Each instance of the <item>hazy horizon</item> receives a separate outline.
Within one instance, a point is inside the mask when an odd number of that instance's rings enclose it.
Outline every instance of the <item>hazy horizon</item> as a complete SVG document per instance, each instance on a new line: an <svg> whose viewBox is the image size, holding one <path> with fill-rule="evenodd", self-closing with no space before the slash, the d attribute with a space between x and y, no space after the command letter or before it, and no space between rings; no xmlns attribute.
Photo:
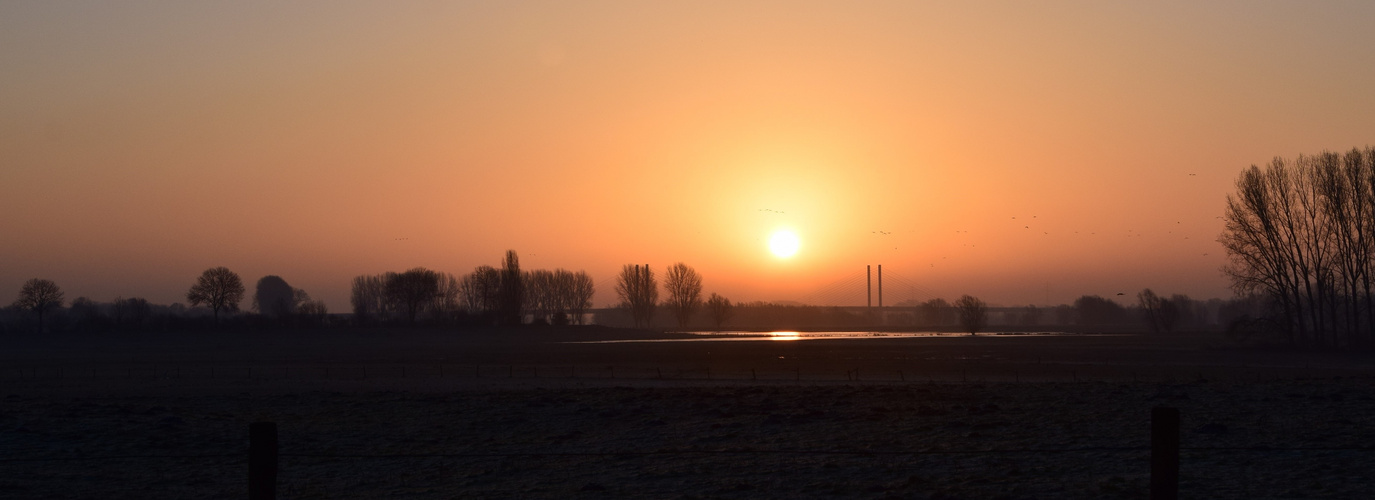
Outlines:
<svg viewBox="0 0 1375 500"><path fill-rule="evenodd" d="M1003 306L1064 304L1089 293L1132 303L1141 288L1202 299L1231 296L1219 243L1225 199L1242 169L1277 157L1345 150L1375 143L1375 48L1375 4L1362 2L1048 3L606 2L246 2L227 3L0 2L0 253L0 304L8 304L26 279L49 278L72 298L144 297L155 303L185 302L186 291L204 269L225 265L250 285L272 274L345 313L352 277L418 267L461 275L517 250L522 268L586 270L599 285L594 307L604 307L614 295L608 283L623 264L689 264L703 276L704 289L740 301L801 301L874 265L934 298L971 294ZM795 232L801 248L788 259L769 253L768 240L780 228Z"/></svg>

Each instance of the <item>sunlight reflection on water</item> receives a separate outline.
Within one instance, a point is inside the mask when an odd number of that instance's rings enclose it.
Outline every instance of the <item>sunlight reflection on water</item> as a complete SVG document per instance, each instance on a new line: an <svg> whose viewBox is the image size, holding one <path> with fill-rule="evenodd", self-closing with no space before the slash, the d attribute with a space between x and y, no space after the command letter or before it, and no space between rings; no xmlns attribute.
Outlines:
<svg viewBox="0 0 1375 500"><path fill-rule="evenodd" d="M607 340L574 342L570 343L616 343L661 342L778 341L823 340L832 339L884 339L907 338L944 338L971 337L969 333L951 332L893 332L871 331L839 331L817 332L782 331L761 332L749 331L683 331L679 332L665 332L669 334L685 334L694 336L686 338ZM978 337L1006 338L1011 337L1079 335L1061 332L989 332L977 334Z"/></svg>

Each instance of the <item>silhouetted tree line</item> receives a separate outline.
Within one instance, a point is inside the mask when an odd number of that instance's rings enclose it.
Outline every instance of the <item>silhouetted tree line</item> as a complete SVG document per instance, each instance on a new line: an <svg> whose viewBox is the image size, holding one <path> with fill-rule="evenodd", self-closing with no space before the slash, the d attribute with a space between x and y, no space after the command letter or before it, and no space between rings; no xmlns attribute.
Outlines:
<svg viewBox="0 0 1375 500"><path fill-rule="evenodd" d="M458 280L450 274L419 267L402 272L389 272L377 275L363 275L353 278L350 298L354 322L361 325L395 322L414 324L421 322L443 325L461 321L460 285Z"/></svg>
<svg viewBox="0 0 1375 500"><path fill-rule="evenodd" d="M1112 332L1138 332L1144 330L1160 332L1216 330L1245 315L1252 309L1250 301L1244 298L1227 300L1217 299L1199 302L1179 293L1165 298L1147 289L1137 295L1138 305L1124 306L1113 300L1096 295L1082 295L1072 303L1046 307L1027 306L986 311L988 327L1018 330L1050 329L1085 332L1105 331ZM961 316L961 308L939 297L921 302L908 301L898 304L897 310L907 308L910 312L888 312L887 325L944 331L967 331L968 326Z"/></svg>
<svg viewBox="0 0 1375 500"><path fill-rule="evenodd" d="M1291 345L1375 347L1375 297L1372 293L1372 274L1375 264L1375 148L1352 149L1344 154L1328 152L1292 159L1276 158L1263 168L1253 165L1241 173L1236 182L1236 192L1228 196L1225 217L1226 228L1220 239L1231 261L1223 269L1239 296L1257 295L1267 304L1261 317L1250 320L1252 329L1275 331Z"/></svg>
<svg viewBox="0 0 1375 500"><path fill-rule="evenodd" d="M617 280L616 292L621 301L622 307L628 310L632 316L635 328L650 327L658 300L658 287L653 271L648 265L634 265L626 264Z"/></svg>
<svg viewBox="0 0 1375 500"><path fill-rule="evenodd" d="M51 280L35 279L26 282L15 302L8 308L0 309L0 331L82 332L154 331L207 329L222 325L236 327L318 326L326 323L327 311L323 302L311 300L306 291L292 288L278 276L266 276L259 281L253 303L254 315L236 315L245 290L239 276L226 268L218 267L207 270L194 281L186 296L190 307L180 303L157 305L138 297L116 297L112 302L99 302L86 297L77 297L64 309L64 292Z"/></svg>
<svg viewBox="0 0 1375 500"><path fill-rule="evenodd" d="M1071 306L1003 308L996 314L980 299L965 295L953 304L941 298L884 309L882 319L848 308L762 302L735 303L716 293L702 301L702 278L692 267L677 262L665 271L666 299L660 304L657 278L647 265L626 265L617 279L618 308L597 311L597 322L604 325L650 327L656 307L666 307L682 329L852 329L881 325L976 333L987 328L1064 328L1085 331L1119 331L1143 325L1153 331L1193 330L1230 323L1229 334L1242 341L1254 335L1246 320L1261 316L1267 302L1258 297L1200 302L1178 294L1165 298L1148 289L1137 294L1138 305L1131 309L1097 295L1080 296ZM582 324L589 315L595 290L589 274L561 269L521 271L516 253L508 250L500 268L481 266L461 278L419 267L404 271L354 277L351 298L354 314L332 319L337 325L395 323L443 325ZM35 278L25 283L12 306L0 309L0 332L51 331L195 330L217 327L317 327L332 323L325 305L274 274L258 279L251 302L252 315L237 313L246 290L236 273L218 266L199 275L186 295L191 308L181 304L155 305L142 298L119 298L105 304L80 296L64 308L64 294L54 282Z"/></svg>
<svg viewBox="0 0 1375 500"><path fill-rule="evenodd" d="M275 275L268 275L258 281L252 301L252 310L261 316L263 320L286 326L321 326L325 324L329 312L323 301L313 300L305 290L291 287L284 279Z"/></svg>
<svg viewBox="0 0 1375 500"><path fill-rule="evenodd" d="M1176 294L1167 297L1155 294L1151 289L1147 288L1138 293L1138 306L1143 320L1152 333L1171 333L1179 329L1194 329L1205 322L1210 309L1222 310L1220 305L1224 302L1219 300L1211 304L1193 300L1186 295Z"/></svg>
<svg viewBox="0 0 1375 500"><path fill-rule="evenodd" d="M734 306L727 298L714 293L706 300L702 300L703 278L690 266L680 262L667 267L663 286L668 295L663 302L659 302L658 282L652 269L647 265L624 265L621 272L617 277L615 290L620 301L619 305L620 311L605 311L597 320L603 324L621 324L617 312L628 313L634 327L645 328L652 326L655 310L662 306L671 312L679 328L686 329L693 325L700 311L705 310L712 326L719 330L734 316Z"/></svg>
<svg viewBox="0 0 1375 500"><path fill-rule="evenodd" d="M575 324L584 324L586 315L592 304L592 298L595 292L594 283L590 275L582 271L573 272L565 269L550 270L532 270L524 274L525 303L533 322L558 325Z"/></svg>
<svg viewBox="0 0 1375 500"><path fill-rule="evenodd" d="M351 298L355 321L364 324L385 322L426 323L440 325L518 325L526 322L561 325L583 324L595 292L594 283L586 272L561 269L521 271L516 251L507 251L501 267L481 266L461 278L423 268L416 268L400 273L358 276L353 279Z"/></svg>

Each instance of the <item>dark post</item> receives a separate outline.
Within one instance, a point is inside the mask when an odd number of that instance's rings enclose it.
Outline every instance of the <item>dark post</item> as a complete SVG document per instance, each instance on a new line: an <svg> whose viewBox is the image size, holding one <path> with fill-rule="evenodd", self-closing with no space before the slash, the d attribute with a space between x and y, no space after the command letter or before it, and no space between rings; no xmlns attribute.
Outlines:
<svg viewBox="0 0 1375 500"><path fill-rule="evenodd" d="M249 500L275 500L278 459L278 436L276 424L272 422L255 422L250 424L249 463Z"/></svg>
<svg viewBox="0 0 1375 500"><path fill-rule="evenodd" d="M872 308L872 266L866 264L866 289L867 297L866 308Z"/></svg>
<svg viewBox="0 0 1375 500"><path fill-rule="evenodd" d="M881 314L883 307L883 298L882 265L877 265L877 276L878 306Z"/></svg>
<svg viewBox="0 0 1375 500"><path fill-rule="evenodd" d="M1151 456L1150 499L1155 500L1176 500L1178 496L1179 468L1180 415L1178 408L1156 407L1152 409L1151 427Z"/></svg>

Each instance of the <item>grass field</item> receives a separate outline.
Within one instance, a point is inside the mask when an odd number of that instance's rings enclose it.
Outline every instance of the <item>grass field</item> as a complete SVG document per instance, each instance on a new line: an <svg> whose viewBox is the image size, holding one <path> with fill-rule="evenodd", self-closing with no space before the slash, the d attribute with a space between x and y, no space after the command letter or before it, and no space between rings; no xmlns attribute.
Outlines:
<svg viewBox="0 0 1375 500"><path fill-rule="evenodd" d="M1186 498L1364 498L1375 482L1367 467L1375 451L1349 449L1375 445L1375 370L1367 356L1241 349L1202 335L1165 338L1130 336L1001 337L783 341L579 343L585 341L660 337L653 332L592 328L445 331L396 329L0 338L0 450L0 498L243 498L248 422L277 421L282 435L281 493L284 498L605 498L1143 498L1147 486L1149 413L1157 405L1180 407L1184 422L1181 490Z"/></svg>

